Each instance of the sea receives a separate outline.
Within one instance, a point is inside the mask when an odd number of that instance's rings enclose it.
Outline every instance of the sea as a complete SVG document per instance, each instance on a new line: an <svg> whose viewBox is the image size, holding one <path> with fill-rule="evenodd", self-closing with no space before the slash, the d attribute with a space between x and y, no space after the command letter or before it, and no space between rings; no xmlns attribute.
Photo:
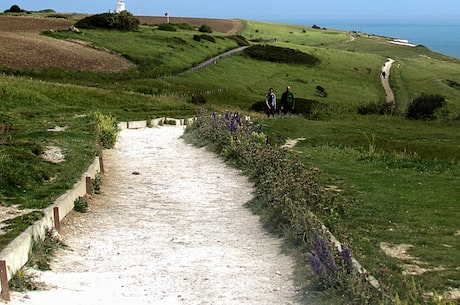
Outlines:
<svg viewBox="0 0 460 305"><path fill-rule="evenodd" d="M407 40L411 43L417 45L422 45L435 52L451 56L460 59L460 18L450 18L398 19L363 19L339 18L335 19L331 18L319 18L308 20L293 19L277 20L270 20L273 22L278 22L290 24L295 24L308 26L317 25L323 28L350 31L355 31L398 39Z"/></svg>

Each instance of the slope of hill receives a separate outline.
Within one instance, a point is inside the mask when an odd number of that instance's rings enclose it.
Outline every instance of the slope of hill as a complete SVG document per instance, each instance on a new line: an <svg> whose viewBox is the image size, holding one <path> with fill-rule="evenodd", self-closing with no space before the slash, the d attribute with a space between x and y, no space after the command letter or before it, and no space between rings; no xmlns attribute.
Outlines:
<svg viewBox="0 0 460 305"><path fill-rule="evenodd" d="M64 71L19 71L12 73L6 68L5 77L1 79L0 111L13 126L27 125L29 130L14 130L13 143L26 152L11 157L12 164L25 155L34 161L50 141L65 147L66 142L75 143L72 138L52 136L45 130L55 126L76 126L75 118L94 110L112 114L120 120L136 120L162 116L185 117L194 115L202 100L210 110L248 111L254 121L264 115L251 110L251 106L260 103L267 88L275 87L280 96L287 83L291 84L298 100L319 102L312 116L280 116L263 122L265 131L275 141L283 141L287 138L306 138L295 147L312 168L320 168L325 183L349 197L352 204L333 206L326 218L344 241L348 242L366 268L383 279L399 284L404 277L399 270L400 258L394 258L383 252L379 245L407 243L415 246L410 251L421 261L431 261L433 269L417 276L416 280L427 284L427 288L439 291L458 286L458 219L455 198L459 198L458 180L460 85L459 62L423 47L398 46L390 43L383 37L371 37L345 32L248 21L191 18L183 19L171 18L170 22L186 22L196 26L207 24L216 31L210 35L216 41L193 39L202 34L195 29L179 29L175 31L161 31L155 26L144 26L139 32L122 33L100 30L90 30L81 35L75 32L57 32L53 34L59 47L69 54L68 61L78 62ZM242 23L244 27L238 33L249 39L296 50L317 56L322 62L314 67L252 60L244 54L216 60L205 69L192 73L178 73L236 46L237 41L223 33L235 33ZM449 109L439 114L441 119L431 122L411 121L404 118L405 107L414 97L423 93L441 93L447 97ZM116 52L138 64L137 68L124 73L79 73L74 71L86 63L82 60L94 47L98 45L97 56L106 56ZM363 105L376 106L385 99L380 77L382 66L390 57L396 61L389 80L399 107L390 115L371 114L357 115L357 109ZM49 28L42 25L34 33L9 29L0 36L19 40L24 44L16 46L30 52L22 56L41 59L28 64L30 68L39 68L42 61L56 61L56 48L29 47L24 37L45 38L38 33ZM0 198L7 204L27 196L28 201L37 201L32 192L22 193L23 188L8 197L0 191ZM57 167L41 169L37 180L40 184L44 177L56 177ZM3 58L12 58L11 68L20 53L11 51L0 57L0 66L4 66ZM141 22L150 25L166 22L166 17L149 17ZM83 140L66 150L74 156L85 154L79 149ZM327 89L328 96L321 96L315 89L319 85ZM46 184L41 196L50 192L50 184ZM63 24L55 27L66 31L69 25ZM82 48L80 53L72 53L77 46ZM102 67L97 61L87 66ZM71 47L63 48L60 43L70 43ZM226 28L217 32L217 23ZM194 104L191 97L203 98ZM438 266L448 266L436 272Z"/></svg>

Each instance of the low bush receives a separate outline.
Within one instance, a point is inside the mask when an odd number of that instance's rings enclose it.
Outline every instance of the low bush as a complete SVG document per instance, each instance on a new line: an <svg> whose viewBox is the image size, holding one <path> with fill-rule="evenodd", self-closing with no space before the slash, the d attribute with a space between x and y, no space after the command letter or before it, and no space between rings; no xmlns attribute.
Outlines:
<svg viewBox="0 0 460 305"><path fill-rule="evenodd" d="M100 28L113 30L126 31L133 31L138 30L139 26L139 20L130 13L126 11L123 11L119 13L105 13L93 15L83 18L76 22L75 27L85 29L93 29Z"/></svg>
<svg viewBox="0 0 460 305"><path fill-rule="evenodd" d="M215 43L216 41L214 37L210 35L203 34L201 35L194 35L193 38L196 42L197 41L205 40Z"/></svg>
<svg viewBox="0 0 460 305"><path fill-rule="evenodd" d="M249 46L250 44L244 36L240 35L233 35L229 36L229 38L235 41L236 41L239 46Z"/></svg>
<svg viewBox="0 0 460 305"><path fill-rule="evenodd" d="M177 31L177 29L176 25L169 23L163 23L158 25L158 30L167 31Z"/></svg>
<svg viewBox="0 0 460 305"><path fill-rule="evenodd" d="M294 64L313 66L319 64L320 62L319 58L309 54L303 52L288 48L284 48L275 46L267 45L254 45L244 50L245 54L254 59L272 62Z"/></svg>
<svg viewBox="0 0 460 305"><path fill-rule="evenodd" d="M81 213L86 213L88 208L88 204L85 198L83 197L78 197L74 202L74 210Z"/></svg>
<svg viewBox="0 0 460 305"><path fill-rule="evenodd" d="M423 94L416 98L411 102L409 104L407 109L406 116L408 119L419 120L431 120L436 119L436 114L435 116L436 111L446 105L446 100L443 96L439 95L433 95Z"/></svg>
<svg viewBox="0 0 460 305"><path fill-rule="evenodd" d="M201 94L197 94L199 95L192 95L189 100L188 102L195 105L204 105L206 102L206 97L203 95Z"/></svg>
<svg viewBox="0 0 460 305"><path fill-rule="evenodd" d="M377 114L382 115L387 113L391 113L391 106L379 103L374 103L372 102L367 104L358 106L357 113L362 115L366 115Z"/></svg>
<svg viewBox="0 0 460 305"><path fill-rule="evenodd" d="M200 26L198 30L200 31L198 32L207 33L211 33L213 32L211 27L208 25L204 24Z"/></svg>

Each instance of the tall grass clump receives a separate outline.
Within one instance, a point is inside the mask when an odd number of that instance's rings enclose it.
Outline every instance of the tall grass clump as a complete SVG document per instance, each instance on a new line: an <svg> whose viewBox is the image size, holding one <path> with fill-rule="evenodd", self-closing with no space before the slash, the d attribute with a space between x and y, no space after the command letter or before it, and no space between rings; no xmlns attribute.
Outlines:
<svg viewBox="0 0 460 305"><path fill-rule="evenodd" d="M97 135L98 140L102 147L103 148L112 148L115 144L119 129L117 125L116 119L112 116L104 114L100 112L93 112L90 116L93 122L94 128Z"/></svg>

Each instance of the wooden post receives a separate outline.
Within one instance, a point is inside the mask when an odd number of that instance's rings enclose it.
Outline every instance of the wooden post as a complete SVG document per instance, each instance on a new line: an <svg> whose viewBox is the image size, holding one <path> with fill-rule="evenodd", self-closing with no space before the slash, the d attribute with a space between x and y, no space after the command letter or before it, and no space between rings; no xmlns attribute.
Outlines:
<svg viewBox="0 0 460 305"><path fill-rule="evenodd" d="M54 216L54 226L55 228L59 233L60 229L60 222L59 211L59 207L55 207L53 208Z"/></svg>
<svg viewBox="0 0 460 305"><path fill-rule="evenodd" d="M99 156L99 159L100 171L102 175L104 172L104 168L103 157L101 156Z"/></svg>
<svg viewBox="0 0 460 305"><path fill-rule="evenodd" d="M9 289L7 272L6 261L4 260L0 260L0 276L2 293L2 297L5 301L9 301L11 300L10 297Z"/></svg>
<svg viewBox="0 0 460 305"><path fill-rule="evenodd" d="M87 176L86 179L86 193L87 195L91 195L92 193L92 181L91 177Z"/></svg>

